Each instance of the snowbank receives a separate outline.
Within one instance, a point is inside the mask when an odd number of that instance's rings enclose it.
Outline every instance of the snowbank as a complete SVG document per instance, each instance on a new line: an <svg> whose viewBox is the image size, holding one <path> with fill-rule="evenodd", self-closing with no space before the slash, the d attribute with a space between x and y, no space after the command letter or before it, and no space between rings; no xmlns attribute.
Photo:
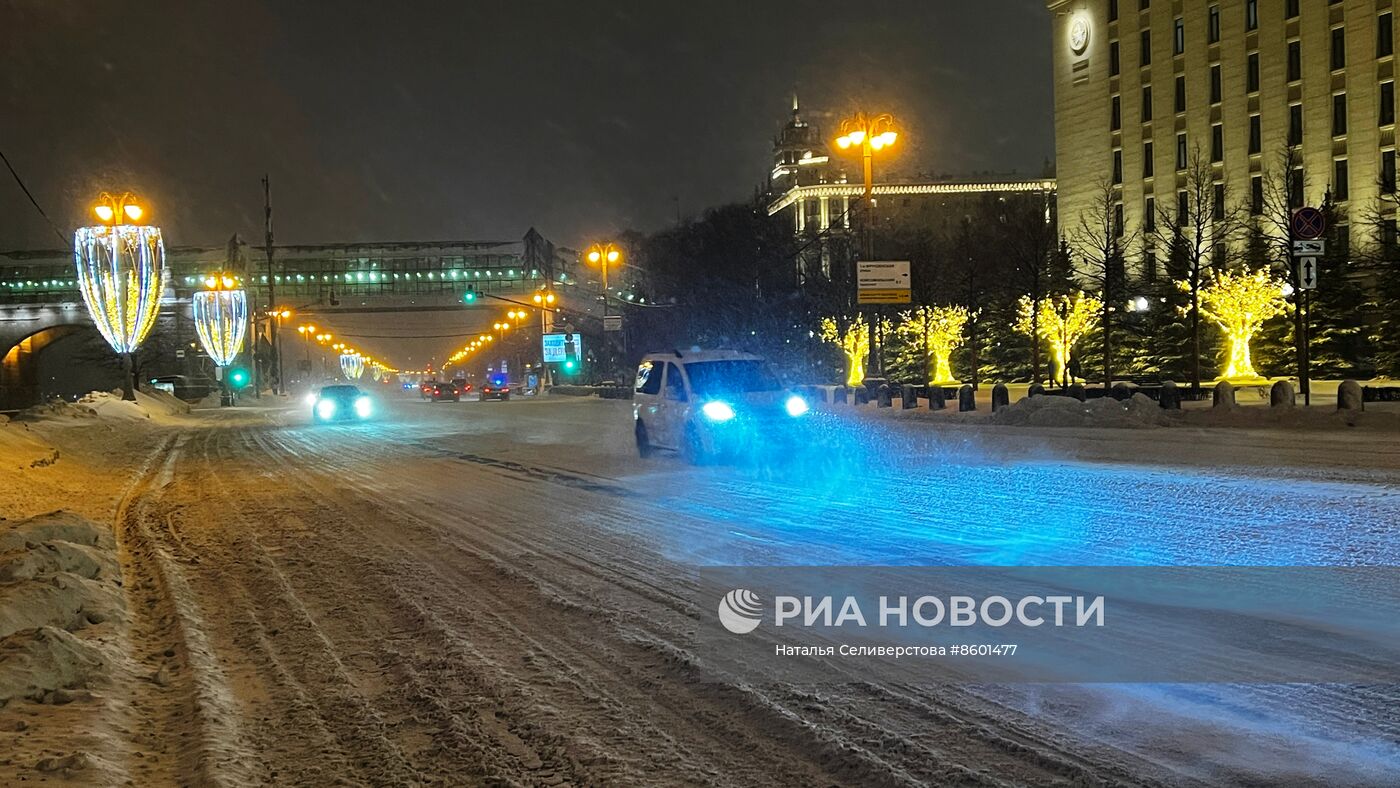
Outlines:
<svg viewBox="0 0 1400 788"><path fill-rule="evenodd" d="M1113 427L1142 428L1165 426L1174 420L1155 400L1141 394L1135 394L1129 399L1121 401L1110 398L1095 399L1081 402L1073 397L1044 395L1024 398L994 413L989 420L991 424L1021 426L1048 427Z"/></svg>
<svg viewBox="0 0 1400 788"><path fill-rule="evenodd" d="M23 410L14 417L16 421L30 422L67 423L94 418L110 421L142 421L154 419L160 421L190 413L190 406L167 392L144 387L136 392L136 402L122 400L120 392L92 391L75 402L55 400Z"/></svg>
<svg viewBox="0 0 1400 788"><path fill-rule="evenodd" d="M0 712L13 702L66 703L74 699L72 690L86 688L101 673L106 662L100 649L87 640L85 629L124 618L124 603L109 530L70 512L57 511L12 523L0 522Z"/></svg>

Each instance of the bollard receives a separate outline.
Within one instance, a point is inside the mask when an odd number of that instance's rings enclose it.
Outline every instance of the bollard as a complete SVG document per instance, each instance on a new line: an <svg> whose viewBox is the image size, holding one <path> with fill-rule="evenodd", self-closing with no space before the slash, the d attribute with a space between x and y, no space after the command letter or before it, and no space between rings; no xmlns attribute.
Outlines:
<svg viewBox="0 0 1400 788"><path fill-rule="evenodd" d="M852 402L853 405L860 406L866 405L869 401L869 391L864 387L853 388L854 396Z"/></svg>
<svg viewBox="0 0 1400 788"><path fill-rule="evenodd" d="M1270 391L1270 407L1279 407L1290 408L1296 406L1296 398L1294 389L1291 383L1286 380L1279 380L1272 384Z"/></svg>
<svg viewBox="0 0 1400 788"><path fill-rule="evenodd" d="M1364 402L1362 388L1357 381L1349 379L1344 381L1338 386L1337 397L1337 406L1338 410L1364 411Z"/></svg>
<svg viewBox="0 0 1400 788"><path fill-rule="evenodd" d="M1235 390L1233 385L1228 381L1224 380L1217 382L1213 390L1213 407L1227 409L1235 407Z"/></svg>
<svg viewBox="0 0 1400 788"><path fill-rule="evenodd" d="M1031 397L1043 395L1046 393L1044 387L1040 382L1036 382L1029 385L1027 396Z"/></svg>
<svg viewBox="0 0 1400 788"><path fill-rule="evenodd" d="M1071 384L1067 389L1067 392L1069 396L1081 402L1086 401L1086 393L1084 385L1076 382Z"/></svg>
<svg viewBox="0 0 1400 788"><path fill-rule="evenodd" d="M1124 382L1120 382L1114 383L1109 392L1113 399L1121 402L1131 399L1133 394L1133 390L1131 386Z"/></svg>
<svg viewBox="0 0 1400 788"><path fill-rule="evenodd" d="M908 384L903 384L901 388L902 400L902 409L912 409L917 407L917 390L915 386Z"/></svg>
<svg viewBox="0 0 1400 788"><path fill-rule="evenodd" d="M848 399L848 388L842 385L843 386L835 386L832 391L832 404L839 405L843 405L847 403Z"/></svg>
<svg viewBox="0 0 1400 788"><path fill-rule="evenodd" d="M877 406L881 408L887 408L892 406L890 385L881 383L877 390Z"/></svg>
<svg viewBox="0 0 1400 788"><path fill-rule="evenodd" d="M991 394L991 406L994 413L999 410L1009 406L1009 392L1005 384L999 383L994 385Z"/></svg>
<svg viewBox="0 0 1400 788"><path fill-rule="evenodd" d="M946 407L945 392L942 386L935 385L928 388L928 406L929 410L941 410Z"/></svg>
<svg viewBox="0 0 1400 788"><path fill-rule="evenodd" d="M1179 387L1172 381L1168 380L1163 383L1159 397L1159 404L1163 409L1174 410L1179 410L1181 407L1181 397Z"/></svg>
<svg viewBox="0 0 1400 788"><path fill-rule="evenodd" d="M959 412L967 412L976 410L975 394L971 384L964 384L958 389Z"/></svg>

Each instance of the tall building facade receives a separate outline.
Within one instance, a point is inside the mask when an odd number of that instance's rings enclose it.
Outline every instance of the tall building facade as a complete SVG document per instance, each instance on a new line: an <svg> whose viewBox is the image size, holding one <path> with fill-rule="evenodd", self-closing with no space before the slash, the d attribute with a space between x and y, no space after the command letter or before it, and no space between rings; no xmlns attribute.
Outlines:
<svg viewBox="0 0 1400 788"><path fill-rule="evenodd" d="M1217 189L1252 212L1261 211L1261 194L1270 183L1286 183L1292 202L1317 205L1330 195L1347 238L1359 240L1372 234L1372 217L1393 212L1393 201L1379 199L1395 189L1395 20L1391 0L1047 0L1052 17L1057 180L1060 220L1071 227L1081 215L1098 213L1106 183L1111 185L1124 228L1148 228L1166 205L1174 211L1194 161L1208 162ZM1288 181L1278 180L1286 164Z"/></svg>

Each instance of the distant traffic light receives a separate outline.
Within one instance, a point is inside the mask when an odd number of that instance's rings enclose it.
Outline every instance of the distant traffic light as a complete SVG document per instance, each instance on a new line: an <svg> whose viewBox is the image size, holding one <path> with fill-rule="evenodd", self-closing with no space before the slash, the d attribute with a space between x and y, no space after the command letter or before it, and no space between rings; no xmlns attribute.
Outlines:
<svg viewBox="0 0 1400 788"><path fill-rule="evenodd" d="M247 370L237 366L230 371L229 379L230 383L233 387L240 388L246 386L249 381L249 374Z"/></svg>
<svg viewBox="0 0 1400 788"><path fill-rule="evenodd" d="M474 304L477 299L477 294L473 286L468 286L468 288L463 294L462 299L465 304Z"/></svg>
<svg viewBox="0 0 1400 788"><path fill-rule="evenodd" d="M562 363L563 371L567 374L573 374L577 369L577 361L573 359L567 359Z"/></svg>

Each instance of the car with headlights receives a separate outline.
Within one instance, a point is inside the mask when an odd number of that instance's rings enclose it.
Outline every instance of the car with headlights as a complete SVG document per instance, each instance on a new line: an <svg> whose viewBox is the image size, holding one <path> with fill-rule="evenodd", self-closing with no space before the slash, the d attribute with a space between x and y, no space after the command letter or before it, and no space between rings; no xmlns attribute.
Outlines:
<svg viewBox="0 0 1400 788"><path fill-rule="evenodd" d="M323 387L310 397L313 419L320 422L343 421L365 421L373 415L374 409L372 399L355 385L329 385Z"/></svg>
<svg viewBox="0 0 1400 788"><path fill-rule="evenodd" d="M423 384L423 396L431 402L450 401L456 402L460 400L460 390L450 382L431 382Z"/></svg>
<svg viewBox="0 0 1400 788"><path fill-rule="evenodd" d="M635 441L640 456L647 457L657 449L674 450L696 464L712 460L798 450L801 446L810 409L807 399L785 387L763 357L734 351L712 350L647 354L641 361L634 385L633 408Z"/></svg>

